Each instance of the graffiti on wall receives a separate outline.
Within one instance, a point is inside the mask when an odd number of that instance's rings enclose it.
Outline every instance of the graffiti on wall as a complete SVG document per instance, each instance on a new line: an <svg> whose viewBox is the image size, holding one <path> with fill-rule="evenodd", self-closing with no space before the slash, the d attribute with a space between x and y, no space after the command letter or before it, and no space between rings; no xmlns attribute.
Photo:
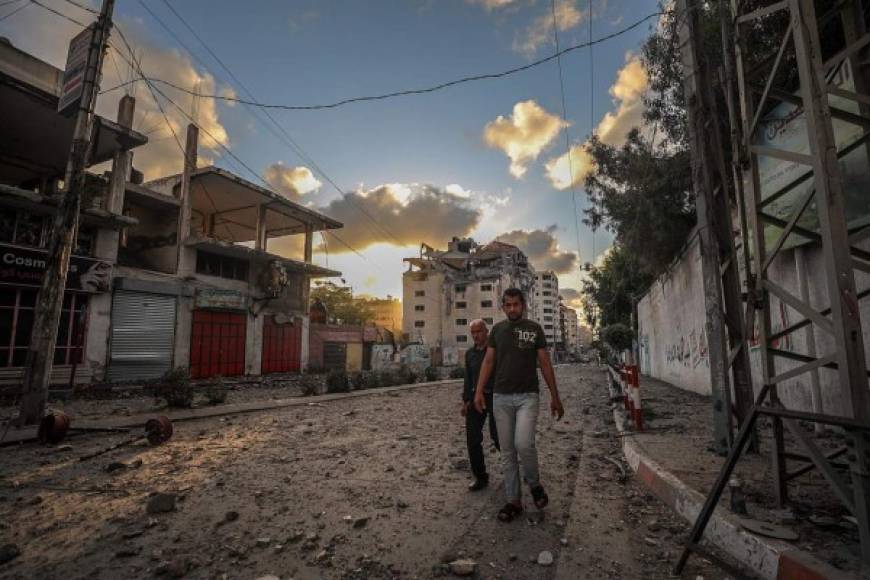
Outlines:
<svg viewBox="0 0 870 580"><path fill-rule="evenodd" d="M773 333L779 332L790 325L788 311L788 309L784 303L780 302L778 309L771 309L771 329ZM792 350L792 335L788 334L769 343L771 348L787 351ZM759 317L756 317L752 336L750 340L750 350L757 350L760 344L758 326L760 323Z"/></svg>
<svg viewBox="0 0 870 580"><path fill-rule="evenodd" d="M709 354L707 338L705 329L703 327L699 330L693 330L687 335L680 336L678 341L667 345L665 351L665 360L667 365L677 365L689 368L695 368L702 364L709 367Z"/></svg>

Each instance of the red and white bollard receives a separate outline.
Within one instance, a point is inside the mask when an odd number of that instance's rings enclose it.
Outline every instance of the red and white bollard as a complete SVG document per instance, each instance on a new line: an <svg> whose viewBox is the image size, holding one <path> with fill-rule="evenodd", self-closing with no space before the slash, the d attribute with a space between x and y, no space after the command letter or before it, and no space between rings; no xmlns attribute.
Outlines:
<svg viewBox="0 0 870 580"><path fill-rule="evenodd" d="M636 429L639 431L643 431L643 424L642 407L639 380L639 370L636 364L630 367L630 382L631 386L630 390L632 403L631 404L631 416L634 421Z"/></svg>

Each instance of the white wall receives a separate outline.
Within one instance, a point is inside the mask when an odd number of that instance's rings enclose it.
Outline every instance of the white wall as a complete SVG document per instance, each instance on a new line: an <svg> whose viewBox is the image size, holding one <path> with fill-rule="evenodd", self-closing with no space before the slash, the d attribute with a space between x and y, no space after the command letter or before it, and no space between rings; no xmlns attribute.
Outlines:
<svg viewBox="0 0 870 580"><path fill-rule="evenodd" d="M638 330L641 373L672 383L681 388L703 394L711 394L702 272L698 240L695 236L672 269L655 282L638 304ZM824 259L820 247L783 250L772 263L768 271L769 278L795 296L800 297L796 264L797 252L804 252L807 266L810 303L818 311L828 306ZM818 403L814 403L809 372L782 383L778 387L781 400L788 408L836 414L845 413L835 370L821 368L819 372L820 396ZM834 353L836 348L832 335L814 325L796 331L776 342L774 348L807 355L807 333L813 332L818 357ZM775 332L805 318L801 314L770 295L771 328ZM870 361L870 296L859 302L865 356ZM763 381L759 345L751 340L750 357L754 387L757 394ZM778 374L802 364L775 356L774 374ZM870 275L855 271L857 292L870 287ZM870 246L870 240L857 244L866 249Z"/></svg>

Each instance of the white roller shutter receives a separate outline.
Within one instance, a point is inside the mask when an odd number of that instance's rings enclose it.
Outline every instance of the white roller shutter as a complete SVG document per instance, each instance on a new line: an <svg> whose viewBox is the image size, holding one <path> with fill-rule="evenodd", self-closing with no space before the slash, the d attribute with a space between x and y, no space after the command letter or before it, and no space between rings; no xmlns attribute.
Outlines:
<svg viewBox="0 0 870 580"><path fill-rule="evenodd" d="M130 291L119 290L114 293L112 312L111 352L107 380L114 381L142 380L158 378L171 369L173 355L176 308L176 298L172 296Z"/></svg>

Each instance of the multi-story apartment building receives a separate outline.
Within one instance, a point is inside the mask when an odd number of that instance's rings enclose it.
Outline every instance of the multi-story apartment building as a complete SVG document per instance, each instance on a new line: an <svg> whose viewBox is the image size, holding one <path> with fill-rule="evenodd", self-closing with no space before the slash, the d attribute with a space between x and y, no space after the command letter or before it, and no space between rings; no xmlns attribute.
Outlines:
<svg viewBox="0 0 870 580"><path fill-rule="evenodd" d="M563 342L565 351L570 354L579 354L580 348L579 320L576 310L562 304L560 308L560 315L562 331L564 338Z"/></svg>
<svg viewBox="0 0 870 580"><path fill-rule="evenodd" d="M497 241L481 246L470 239L453 238L446 251L439 251L423 244L419 257L404 259L410 266L403 276L403 332L409 342L444 347L455 347L464 351L471 343L468 326L472 320L479 318L491 325L505 318L500 306L500 294L509 287L521 288L531 300L535 273L525 254L515 246Z"/></svg>
<svg viewBox="0 0 870 580"><path fill-rule="evenodd" d="M552 271L542 271L535 274L534 294L531 301L532 306L529 310L529 317L538 322L543 327L548 345L553 348L562 341L560 324L559 299L559 285L557 275Z"/></svg>

